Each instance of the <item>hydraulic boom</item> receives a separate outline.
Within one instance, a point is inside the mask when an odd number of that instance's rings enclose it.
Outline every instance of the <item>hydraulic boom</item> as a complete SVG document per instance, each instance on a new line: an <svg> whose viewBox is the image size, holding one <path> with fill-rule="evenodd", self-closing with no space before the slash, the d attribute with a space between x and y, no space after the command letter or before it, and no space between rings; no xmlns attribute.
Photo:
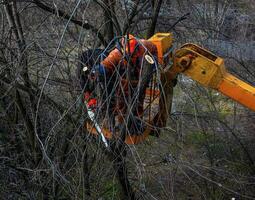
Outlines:
<svg viewBox="0 0 255 200"><path fill-rule="evenodd" d="M220 92L245 106L254 111L255 111L255 87L250 85L236 77L228 73L224 65L224 60L210 52L194 44L186 44L176 51L172 57L173 64L171 68L168 69L168 76L170 80L174 79L180 72L188 76L192 79L207 87L212 88ZM157 46L159 54L159 63L164 64L165 60L163 59L167 56L162 56L162 52L167 48L171 48L172 44L168 42L172 42L172 39L165 39L173 36L171 34L163 33L159 33L154 35L151 39Z"/></svg>

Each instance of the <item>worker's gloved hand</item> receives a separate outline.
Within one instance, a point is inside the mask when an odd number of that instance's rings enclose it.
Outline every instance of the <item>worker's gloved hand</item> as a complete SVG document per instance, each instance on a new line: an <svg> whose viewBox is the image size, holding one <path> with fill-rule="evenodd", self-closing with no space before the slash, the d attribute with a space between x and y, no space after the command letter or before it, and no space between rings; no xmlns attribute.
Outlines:
<svg viewBox="0 0 255 200"><path fill-rule="evenodd" d="M94 110L92 109L96 109L97 105L97 99L95 98L93 98L89 100L87 104L88 108Z"/></svg>
<svg viewBox="0 0 255 200"><path fill-rule="evenodd" d="M86 103L89 110L90 109L92 110L96 109L97 105L97 99L95 98L91 98L91 93L89 92L85 92L84 95L84 103Z"/></svg>
<svg viewBox="0 0 255 200"><path fill-rule="evenodd" d="M110 76L111 75L109 71L104 65L100 64L99 64L95 66L95 71L96 71L98 76L97 76L99 81L103 83L107 82Z"/></svg>
<svg viewBox="0 0 255 200"><path fill-rule="evenodd" d="M107 70L104 65L100 64L96 65L92 68L92 73L94 74L98 73L100 75L106 75L107 74Z"/></svg>

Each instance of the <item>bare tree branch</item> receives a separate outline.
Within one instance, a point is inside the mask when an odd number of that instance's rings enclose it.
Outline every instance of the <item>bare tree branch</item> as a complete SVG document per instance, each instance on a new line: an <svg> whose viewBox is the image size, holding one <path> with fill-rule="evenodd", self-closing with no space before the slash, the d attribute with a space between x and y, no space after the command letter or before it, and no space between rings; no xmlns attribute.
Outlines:
<svg viewBox="0 0 255 200"><path fill-rule="evenodd" d="M153 15L151 24L148 30L147 34L147 38L149 38L154 34L158 18L161 7L163 0L158 0L157 3L156 7L154 7Z"/></svg>
<svg viewBox="0 0 255 200"><path fill-rule="evenodd" d="M37 5L37 6L45 11L49 12L55 15L57 15L64 18L64 19L69 20L75 24L87 30L90 30L94 32L100 40L103 45L105 45L108 43L105 40L104 36L101 34L99 30L92 25L87 22L82 21L77 19L74 17L72 17L63 11L59 9L52 8L49 6L43 3L39 0L34 0L33 3Z"/></svg>

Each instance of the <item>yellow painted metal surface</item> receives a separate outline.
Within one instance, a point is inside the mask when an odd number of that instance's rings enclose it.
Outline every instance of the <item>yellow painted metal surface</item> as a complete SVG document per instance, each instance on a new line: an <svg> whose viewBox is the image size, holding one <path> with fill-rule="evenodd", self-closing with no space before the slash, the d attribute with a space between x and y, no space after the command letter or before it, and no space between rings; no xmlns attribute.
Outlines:
<svg viewBox="0 0 255 200"><path fill-rule="evenodd" d="M254 111L255 111L255 87L248 84L234 76L228 73L225 68L223 59L200 47L196 45L192 44L186 44L179 49L176 53L174 57L174 65L171 70L175 73L183 73L204 86L215 89L219 91L229 97Z"/></svg>
<svg viewBox="0 0 255 200"><path fill-rule="evenodd" d="M217 89L222 93L229 97L245 106L254 111L255 111L255 87L253 87L250 85L242 81L236 77L228 73L226 73L219 86Z"/></svg>
<svg viewBox="0 0 255 200"><path fill-rule="evenodd" d="M158 60L160 64L164 64L164 54L172 47L173 43L173 34L171 33L156 33L156 34L152 36L149 40L150 41L157 46L158 54Z"/></svg>
<svg viewBox="0 0 255 200"><path fill-rule="evenodd" d="M181 49L176 52L176 64L182 67L182 72L186 75L190 77L194 80L207 87L213 88L216 89L220 83L226 72L224 65L224 61L223 59L200 47L196 45L192 44L187 44L180 48ZM190 64L187 66L182 66L182 60L186 57L190 59Z"/></svg>
<svg viewBox="0 0 255 200"><path fill-rule="evenodd" d="M254 111L255 111L255 88L227 72L225 68L223 59L200 47L194 44L185 44L178 50L174 54L172 58L173 60L173 66L169 68L165 68L161 73L161 82L168 85L179 73L183 73L204 86L220 91L220 92L238 102ZM167 112L168 108L162 106L170 97L165 100L158 99L161 93L158 89L154 89L152 93L151 89L146 91L146 95L150 100L152 95L158 97L156 98L146 104L146 97L144 106L152 108L156 106L158 110L154 111L150 110L147 114L145 110L146 117L145 121L152 125L152 126L147 126L146 130L140 135L127 135L125 139L125 143L130 144L138 144L145 140L152 130L151 127L155 124L155 119L159 113L159 115L164 124L164 119L168 116ZM157 33L152 38L148 39L157 46L159 63L162 65L166 65L165 58L165 54L171 49L173 41L173 37L172 33ZM102 132L107 139L119 138L119 133L113 134L107 127L103 125ZM92 124L88 123L85 126L90 133L98 136L98 133ZM168 94L170 90L165 88L163 93Z"/></svg>

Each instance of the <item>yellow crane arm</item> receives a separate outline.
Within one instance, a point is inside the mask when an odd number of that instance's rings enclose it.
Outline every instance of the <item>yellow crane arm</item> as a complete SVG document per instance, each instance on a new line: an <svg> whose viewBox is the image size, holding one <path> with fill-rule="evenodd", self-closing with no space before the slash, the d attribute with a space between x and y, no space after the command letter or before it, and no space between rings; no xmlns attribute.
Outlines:
<svg viewBox="0 0 255 200"><path fill-rule="evenodd" d="M219 91L227 96L240 103L254 111L255 111L255 88L246 83L232 75L228 73L226 73L219 86L218 87L218 91Z"/></svg>
<svg viewBox="0 0 255 200"><path fill-rule="evenodd" d="M172 68L170 69L172 76L176 75L179 73L183 73L204 86L217 90L227 96L247 107L254 111L255 111L255 87L250 85L236 77L227 72L224 63L223 59L200 47L194 44L186 44L175 52L173 59L174 63Z"/></svg>
<svg viewBox="0 0 255 200"><path fill-rule="evenodd" d="M172 33L158 33L149 39L149 40L156 45L158 52L158 60L161 65L166 68L169 59L172 59L173 63L172 67L169 69L163 71L167 74L169 81L174 79L179 73L183 73L204 86L217 90L227 96L247 107L254 111L255 111L255 87L250 85L236 77L227 72L224 63L223 59L204 49L194 44L185 44L172 55L172 51L173 37Z"/></svg>

